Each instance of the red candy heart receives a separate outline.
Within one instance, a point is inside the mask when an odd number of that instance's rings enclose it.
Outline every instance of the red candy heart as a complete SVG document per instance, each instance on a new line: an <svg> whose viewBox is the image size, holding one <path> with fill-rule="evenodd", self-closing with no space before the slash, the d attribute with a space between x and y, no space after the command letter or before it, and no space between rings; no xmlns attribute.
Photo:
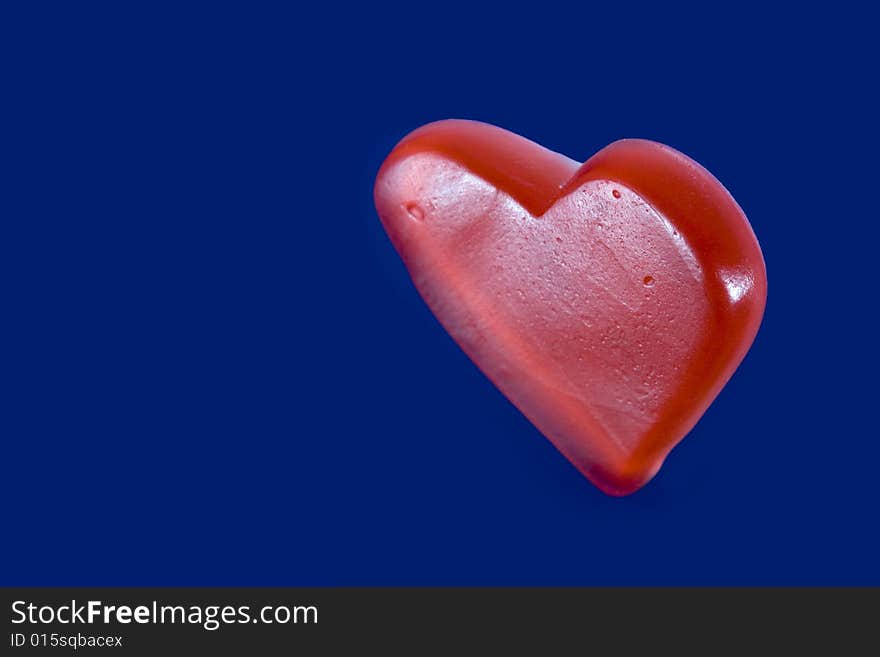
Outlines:
<svg viewBox="0 0 880 657"><path fill-rule="evenodd" d="M419 291L438 319L480 369L586 477L608 494L623 495L637 490L655 476L667 454L694 426L739 365L757 333L766 300L766 274L761 251L745 215L724 187L700 165L667 146L641 139L614 142L581 165L514 134L489 125L466 121L441 121L416 130L399 143L381 167L375 186L375 202L383 223Z"/></svg>

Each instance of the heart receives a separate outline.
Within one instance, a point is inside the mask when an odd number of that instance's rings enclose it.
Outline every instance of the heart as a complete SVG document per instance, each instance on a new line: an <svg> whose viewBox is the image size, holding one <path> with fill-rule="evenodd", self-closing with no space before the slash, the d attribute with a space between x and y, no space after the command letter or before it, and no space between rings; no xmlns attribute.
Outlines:
<svg viewBox="0 0 880 657"><path fill-rule="evenodd" d="M747 218L727 190L704 168L676 150L652 141L627 139L610 144L582 165L501 128L470 121L449 120L426 125L401 140L382 165L375 184L374 197L379 216L422 297L451 336L506 397L594 484L611 496L636 492L656 474L670 450L691 430L742 361L759 328L766 300L766 274L762 253Z"/></svg>

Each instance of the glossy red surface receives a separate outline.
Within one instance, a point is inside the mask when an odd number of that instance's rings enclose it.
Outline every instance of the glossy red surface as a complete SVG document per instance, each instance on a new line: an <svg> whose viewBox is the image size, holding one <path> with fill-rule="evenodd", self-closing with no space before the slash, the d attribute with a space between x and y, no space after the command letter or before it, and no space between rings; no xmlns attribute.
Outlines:
<svg viewBox="0 0 880 657"><path fill-rule="evenodd" d="M419 291L441 323L475 363L562 453L603 491L617 496L634 492L652 478L671 449L691 430L742 361L758 330L766 300L766 276L761 251L745 215L724 187L700 165L667 146L645 140L623 140L606 147L582 165L503 129L471 121L441 121L416 130L399 143L382 166L375 185L375 202L382 221Z"/></svg>

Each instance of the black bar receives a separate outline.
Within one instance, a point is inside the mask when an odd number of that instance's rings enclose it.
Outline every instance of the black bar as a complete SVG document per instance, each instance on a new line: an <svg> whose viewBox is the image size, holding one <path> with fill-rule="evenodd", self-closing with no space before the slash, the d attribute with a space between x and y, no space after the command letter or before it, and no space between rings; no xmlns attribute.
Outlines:
<svg viewBox="0 0 880 657"><path fill-rule="evenodd" d="M456 654L497 654L501 649L534 654L647 654L692 647L711 655L721 649L747 650L749 654L773 648L789 652L798 647L829 650L828 655L880 647L880 588L1 588L5 630L0 653L9 655L86 653L172 655L214 650L239 654L421 654L429 649ZM110 647L89 647L97 637L109 637ZM78 608L76 622L59 623L57 613L65 621ZM61 644L72 637L78 649ZM175 606L186 611L185 623Z"/></svg>

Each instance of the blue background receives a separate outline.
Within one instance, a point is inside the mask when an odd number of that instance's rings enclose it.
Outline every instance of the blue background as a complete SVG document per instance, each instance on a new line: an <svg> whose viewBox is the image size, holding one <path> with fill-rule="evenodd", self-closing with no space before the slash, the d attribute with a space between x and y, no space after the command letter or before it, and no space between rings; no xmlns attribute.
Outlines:
<svg viewBox="0 0 880 657"><path fill-rule="evenodd" d="M678 10L539 3L521 8L473 3L321 8L99 6L5 10L2 24L2 328L2 584L880 584L876 326L878 217L876 195L876 60L869 20L844 6L779 14L769 5ZM581 161L618 137L643 137L671 144L701 162L729 188L749 216L766 256L770 291L763 328L740 370L651 484L628 499L607 498L583 479L468 361L423 305L375 216L370 189L379 164L398 139L421 124L450 116L490 121Z"/></svg>

